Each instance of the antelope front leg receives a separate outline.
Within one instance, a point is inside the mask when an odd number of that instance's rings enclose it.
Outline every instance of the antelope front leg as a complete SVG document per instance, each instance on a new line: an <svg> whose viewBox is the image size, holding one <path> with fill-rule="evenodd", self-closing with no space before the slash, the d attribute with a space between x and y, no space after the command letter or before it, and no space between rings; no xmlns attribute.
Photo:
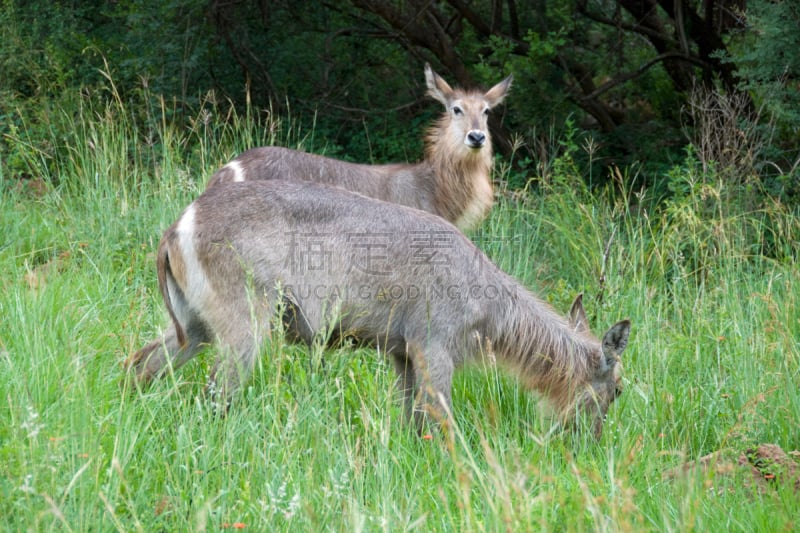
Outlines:
<svg viewBox="0 0 800 533"><path fill-rule="evenodd" d="M414 367L413 363L405 353L396 353L391 356L398 376L396 385L401 395L404 404L405 418L410 421L414 415L415 385Z"/></svg>
<svg viewBox="0 0 800 533"><path fill-rule="evenodd" d="M447 418L447 413L451 412L451 398L452 380L454 365L447 351L430 347L424 351L417 349L410 349L414 365L414 381L417 387L416 396L416 404L413 411L415 421L418 431L423 432L428 421L432 419L437 426Z"/></svg>

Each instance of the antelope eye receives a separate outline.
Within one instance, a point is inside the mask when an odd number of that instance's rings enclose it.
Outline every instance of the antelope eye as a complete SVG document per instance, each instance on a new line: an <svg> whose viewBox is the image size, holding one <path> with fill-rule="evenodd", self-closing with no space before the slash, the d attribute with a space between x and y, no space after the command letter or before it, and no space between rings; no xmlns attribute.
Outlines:
<svg viewBox="0 0 800 533"><path fill-rule="evenodd" d="M490 112L489 108L485 108L483 111L483 115L486 116L490 115L489 114L489 110Z"/></svg>
<svg viewBox="0 0 800 533"><path fill-rule="evenodd" d="M459 116L463 114L463 110L458 106L454 106L452 109L453 113L457 116Z"/></svg>

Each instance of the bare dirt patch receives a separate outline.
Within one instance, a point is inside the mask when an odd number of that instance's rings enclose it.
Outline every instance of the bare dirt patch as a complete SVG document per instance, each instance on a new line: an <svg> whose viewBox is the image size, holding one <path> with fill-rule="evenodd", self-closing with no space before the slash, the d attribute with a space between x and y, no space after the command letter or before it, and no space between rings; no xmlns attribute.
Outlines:
<svg viewBox="0 0 800 533"><path fill-rule="evenodd" d="M781 447L774 444L762 444L752 448L747 449L736 456L736 452L717 451L667 471L663 474L663 478L669 480L701 475L709 481L711 487L722 489L731 487L731 482L756 489L760 494L780 486L791 486L796 493L800 493L800 451L785 452Z"/></svg>

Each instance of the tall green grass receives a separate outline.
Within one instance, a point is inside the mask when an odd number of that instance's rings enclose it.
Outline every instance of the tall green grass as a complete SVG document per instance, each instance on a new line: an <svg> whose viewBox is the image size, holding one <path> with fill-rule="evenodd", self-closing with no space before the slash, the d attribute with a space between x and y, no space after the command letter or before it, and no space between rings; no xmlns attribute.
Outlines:
<svg viewBox="0 0 800 533"><path fill-rule="evenodd" d="M513 379L493 369L469 369L456 376L452 428L430 438L420 438L404 424L389 365L369 349L306 349L275 339L265 346L256 371L228 418L215 418L201 395L213 350L142 392L123 386L121 360L160 332L166 321L155 280L154 251L162 232L200 191L211 172L234 154L256 144L302 144L314 141L275 117L230 115L211 99L186 129L171 125L169 103L157 102L131 108L112 96L105 105L86 101L54 118L53 136L46 143L18 132L32 174L52 184L42 195L28 192L6 178L2 185L0 268L0 530L129 531L245 529L279 531L618 531L770 531L793 528L800 513L797 496L781 485L760 494L741 474L723 478L705 472L665 481L664 472L717 450L733 458L757 443L773 442L788 450L800 448L800 286L796 261L800 246L798 210L730 189L715 176L703 175L690 157L665 177L674 195L660 203L634 188L635 176L617 180L617 191L589 191L568 161L555 162L556 171L525 195L503 194L490 219L471 237L506 271L563 311L580 291L597 334L622 317L630 317L635 327L624 358L626 391L611 409L605 433L599 442L568 434L550 435L551 421L542 405Z"/></svg>

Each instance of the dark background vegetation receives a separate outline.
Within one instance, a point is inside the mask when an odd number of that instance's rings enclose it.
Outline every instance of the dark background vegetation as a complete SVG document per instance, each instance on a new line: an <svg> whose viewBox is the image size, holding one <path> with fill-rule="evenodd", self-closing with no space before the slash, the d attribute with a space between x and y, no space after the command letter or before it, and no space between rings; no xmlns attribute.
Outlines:
<svg viewBox="0 0 800 533"><path fill-rule="evenodd" d="M628 169L617 175L668 195L664 174L688 153L724 179L791 200L799 191L800 93L800 3L783 0L382 0L94 0L86 1L0 0L0 169L4 182L30 178L30 161L51 158L68 114L90 100L116 97L129 104L138 119L191 125L209 102L239 113L255 112L291 118L299 131L314 132L313 150L358 161L414 160L422 156L422 131L440 107L424 96L423 63L428 62L454 85L487 87L512 72L516 82L504 108L496 111L493 129L498 157L513 163L507 178L512 189L547 178L551 162L566 151L592 186L607 181L617 167ZM162 117L147 111L153 102L161 102Z"/></svg>

